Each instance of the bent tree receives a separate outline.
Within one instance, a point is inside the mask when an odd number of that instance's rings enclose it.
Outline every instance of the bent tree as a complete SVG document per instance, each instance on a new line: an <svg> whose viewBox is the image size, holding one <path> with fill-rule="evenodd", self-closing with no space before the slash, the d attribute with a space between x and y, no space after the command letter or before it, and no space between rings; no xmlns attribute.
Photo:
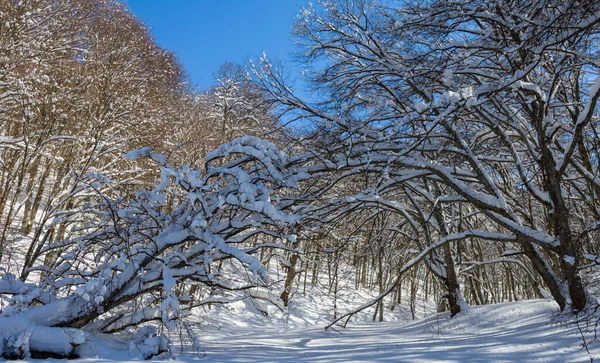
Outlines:
<svg viewBox="0 0 600 363"><path fill-rule="evenodd" d="M263 286L267 283L266 269L254 253L266 244L271 248L279 246L278 240L289 238L297 216L280 210L270 197L277 190L295 188L295 181L285 170L286 158L273 144L247 136L223 145L207 155L207 167L205 173L185 166L176 168L169 166L164 155L151 153L148 148L127 154L129 158L150 157L160 165L161 181L155 188L126 197L111 198L99 193L99 201L78 216L88 224L81 226L83 236L45 246L41 253L59 252L52 265L34 265L29 272L44 272L40 284L19 280L14 274L4 273L0 279L0 296L11 303L0 313L0 341L5 342L0 353L3 357L53 356L80 356L87 346L97 344L101 335L130 330L137 332L136 348L147 358L167 350L167 337L139 328L155 320L168 331L185 322L186 311L199 302L190 297L186 285L195 284L225 291L242 291ZM236 266L238 275L221 267L224 260ZM100 180L89 184L89 190L98 190L105 181ZM261 244L247 242L258 236ZM47 343L49 335L53 337L52 344Z"/></svg>
<svg viewBox="0 0 600 363"><path fill-rule="evenodd" d="M439 265L454 272L453 252L445 246L474 238L491 243L501 241L518 247L511 254L523 256L544 283L561 309L583 310L589 300L578 271L585 253L584 243L598 227L600 185L597 100L600 95L598 40L600 24L600 3L588 1L438 0L424 3L357 1L326 2L303 10L296 28L313 87L327 98L318 104L301 99L290 90L274 67L265 60L253 70L256 77L286 119L300 120L314 129L300 144L307 152L294 160L308 176L323 176L327 186L307 193L305 211L316 210L323 216L355 209L385 206L408 220L414 219L416 202L421 204L426 219L438 232L420 249L421 253L399 271L431 257L432 251L440 249ZM372 183L350 198L322 198L330 189L358 174L367 175ZM456 228L443 227L449 208L472 210L480 222ZM461 295L457 283L447 283L449 294ZM456 280L452 273L440 272L440 276ZM410 195L421 195L424 205Z"/></svg>

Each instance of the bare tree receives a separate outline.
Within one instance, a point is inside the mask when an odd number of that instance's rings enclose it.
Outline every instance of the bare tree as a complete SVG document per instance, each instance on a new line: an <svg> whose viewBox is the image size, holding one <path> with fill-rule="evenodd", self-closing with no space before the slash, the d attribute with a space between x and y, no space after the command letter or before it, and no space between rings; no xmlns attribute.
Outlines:
<svg viewBox="0 0 600 363"><path fill-rule="evenodd" d="M151 145L158 150L162 150L162 139L155 136L172 127L167 113L185 92L183 72L173 56L156 45L141 24L117 1L51 1L38 0L25 2L2 2L1 9L0 45L4 54L0 77L4 101L0 116L0 262L11 272L18 270L21 278L26 279L32 266L41 259L52 261L57 255L40 255L45 246L67 237L79 221L73 213L95 197L85 191L85 185L101 173L113 181L113 187L125 190L144 182L144 161L137 166L121 158L122 153L132 148Z"/></svg>
<svg viewBox="0 0 600 363"><path fill-rule="evenodd" d="M453 267L446 245L470 239L516 244L562 309L583 310L588 300L578 269L584 252L581 241L597 223L597 165L590 161L596 158L597 99L600 95L597 49L591 45L597 40L600 14L597 3L550 1L540 2L488 1L435 1L430 3L390 5L367 1L327 2L316 8L307 8L297 27L307 64L314 64L313 86L329 98L316 106L294 95L266 59L254 70L257 79L283 113L312 124L316 131L303 159L297 158L308 175L328 175L328 186L310 194L315 201L335 184L365 171L373 174L371 186L351 199L338 198L335 203L318 204L319 216L345 213L350 208L369 205L388 205L401 215L410 215L409 204L399 191L416 190L433 205L424 214L437 225L437 237L423 246L419 255L399 270L403 272L441 247L445 268ZM483 223L460 230L445 229L444 209L462 207L485 218ZM391 285L381 296L394 291ZM428 190L419 180L427 180Z"/></svg>

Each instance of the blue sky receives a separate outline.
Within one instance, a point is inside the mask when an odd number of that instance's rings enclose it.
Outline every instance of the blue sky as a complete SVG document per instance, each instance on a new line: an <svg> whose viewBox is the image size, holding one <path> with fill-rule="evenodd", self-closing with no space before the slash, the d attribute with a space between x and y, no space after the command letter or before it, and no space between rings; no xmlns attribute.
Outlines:
<svg viewBox="0 0 600 363"><path fill-rule="evenodd" d="M152 34L159 45L175 53L196 85L201 88L206 88L213 84L213 75L221 64L228 61L244 63L250 58L257 58L264 50L270 59L280 58L287 64L290 60L289 53L295 49L290 35L290 31L296 15L309 0L123 0L134 14L151 29Z"/></svg>

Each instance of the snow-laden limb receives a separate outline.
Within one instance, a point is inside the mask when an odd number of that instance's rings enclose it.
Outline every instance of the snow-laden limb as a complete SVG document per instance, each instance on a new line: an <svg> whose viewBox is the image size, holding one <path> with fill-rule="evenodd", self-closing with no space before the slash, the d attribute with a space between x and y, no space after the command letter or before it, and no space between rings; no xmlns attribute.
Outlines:
<svg viewBox="0 0 600 363"><path fill-rule="evenodd" d="M30 358L32 354L42 356L47 355L51 355L63 357L74 357L78 356L76 352L78 346L86 342L89 338L90 334L82 330L57 327L50 327L33 324L25 318L16 316L14 317L7 317L1 316L0 319L0 342L2 342L0 353L1 356L9 358L25 359Z"/></svg>
<svg viewBox="0 0 600 363"><path fill-rule="evenodd" d="M19 138L4 136L0 136L0 149L4 148L11 149L20 150L18 149L23 149L25 146L24 138L22 137L17 137Z"/></svg>
<svg viewBox="0 0 600 363"><path fill-rule="evenodd" d="M38 288L35 284L25 283L17 279L14 274L6 273L1 275L0 282L0 294L5 295L25 295Z"/></svg>
<svg viewBox="0 0 600 363"><path fill-rule="evenodd" d="M246 137L232 141L211 153L206 174L185 166L171 168L163 158L145 150L129 153L129 157L150 157L161 165L161 179L154 189L137 193L133 197L112 199L102 195L103 203L86 210L88 217L93 216L97 224L93 232L60 245L63 252L54 266L46 266L44 279L39 285L23 282L6 273L0 281L0 294L9 296L10 304L2 312L0 318L24 331L22 335L6 330L7 339L17 339L18 343L11 344L17 349L34 349L38 352L66 356L78 355L77 346L90 340L94 334L136 330L137 326L150 322L161 324L168 330L175 329L178 321L186 318L181 306L194 306L188 302L201 286L233 292L252 288L264 284L268 279L266 270L257 257L247 253L257 251L245 242L264 233L272 242L292 238L297 217L282 210L270 197L274 191L295 186L294 178L285 171L285 156L272 145L254 138ZM164 339L156 335L145 338L141 343L155 348L139 351L146 358L164 350ZM45 347L38 344L44 333L56 330L56 346ZM229 264L243 270L245 274L229 276L221 272ZM66 338L70 332L81 337L73 341Z"/></svg>

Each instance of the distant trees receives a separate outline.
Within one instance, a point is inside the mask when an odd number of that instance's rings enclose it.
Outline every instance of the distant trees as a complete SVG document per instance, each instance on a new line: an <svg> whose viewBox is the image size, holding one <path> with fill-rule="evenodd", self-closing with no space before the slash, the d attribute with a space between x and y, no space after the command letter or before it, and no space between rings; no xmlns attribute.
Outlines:
<svg viewBox="0 0 600 363"><path fill-rule="evenodd" d="M243 66L233 63L224 63L215 74L216 85L202 92L198 91L191 92L182 99L176 109L178 115L174 115L178 122L172 131L176 144L172 144L168 147L170 159L200 168L207 153L223 143L244 135L263 136L274 142L277 138L266 134L275 134L278 128L276 118L271 114L270 109L261 92L251 80L247 72Z"/></svg>
<svg viewBox="0 0 600 363"><path fill-rule="evenodd" d="M72 213L89 199L89 183L99 176L112 179L114 186L129 184L134 175L131 164L120 157L124 150L151 144L157 146L161 139L154 137L169 123L162 120L164 111L183 88L183 71L170 54L156 46L142 25L116 1L38 1L23 2L4 2L1 10L2 24L0 36L3 53L0 88L4 97L0 124L0 191L0 262L10 271L20 270L19 276L25 279L44 246L67 237ZM137 180L142 176L135 172Z"/></svg>

